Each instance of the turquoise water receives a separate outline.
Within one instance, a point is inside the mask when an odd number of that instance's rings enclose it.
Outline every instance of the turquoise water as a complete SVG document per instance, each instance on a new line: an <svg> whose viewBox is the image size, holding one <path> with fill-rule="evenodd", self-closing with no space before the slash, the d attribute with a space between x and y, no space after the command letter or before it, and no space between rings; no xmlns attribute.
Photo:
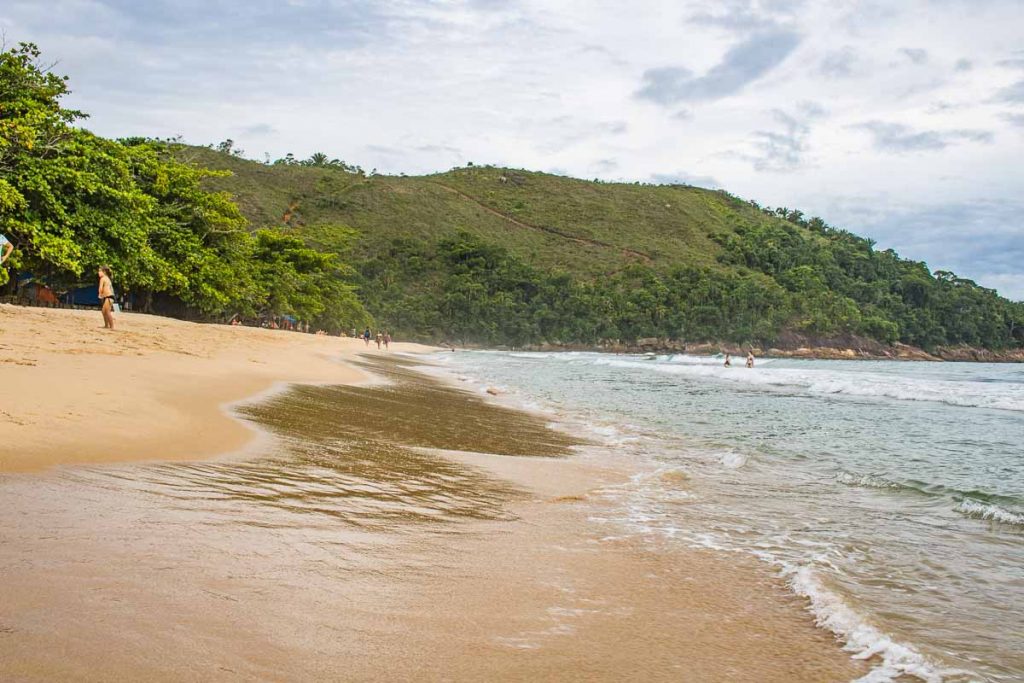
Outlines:
<svg viewBox="0 0 1024 683"><path fill-rule="evenodd" d="M822 627L832 629L854 656L870 658L875 666L866 680L890 680L903 675L928 680L1024 680L1024 367L1018 365L784 360L761 360L754 369L721 367L721 359L679 356L467 352L437 356L447 370L480 389L496 386L521 405L551 412L552 421L583 426L636 469L630 485L607 492L619 512L608 523L661 542L692 544L752 553L776 567L794 591L808 598L809 608Z"/></svg>

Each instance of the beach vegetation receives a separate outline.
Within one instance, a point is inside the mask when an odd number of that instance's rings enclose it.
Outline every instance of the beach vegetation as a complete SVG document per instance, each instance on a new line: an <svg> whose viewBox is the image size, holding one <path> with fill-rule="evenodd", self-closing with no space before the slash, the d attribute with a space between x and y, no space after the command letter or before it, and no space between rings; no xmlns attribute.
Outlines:
<svg viewBox="0 0 1024 683"><path fill-rule="evenodd" d="M208 180L229 175L228 171L207 169L175 156L176 143L138 138L109 141L77 125L86 115L63 107L61 101L69 92L66 78L54 74L42 61L37 46L23 44L0 53L0 231L14 244L17 258L10 263L60 291L92 280L98 265L111 265L119 290L134 293L144 311L170 299L182 313L199 318L216 318L240 314L248 316L290 315L334 331L365 323L369 318L354 292L353 270L340 261L341 240L335 240L329 253L308 247L304 240L271 225L255 231L229 193L208 188ZM237 158L241 153L229 139L216 146L219 154Z"/></svg>

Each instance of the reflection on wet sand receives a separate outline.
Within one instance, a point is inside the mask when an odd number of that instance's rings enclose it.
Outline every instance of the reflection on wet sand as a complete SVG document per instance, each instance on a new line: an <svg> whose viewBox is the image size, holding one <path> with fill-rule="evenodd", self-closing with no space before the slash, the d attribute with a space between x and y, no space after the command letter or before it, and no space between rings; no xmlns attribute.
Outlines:
<svg viewBox="0 0 1024 683"><path fill-rule="evenodd" d="M211 514L208 524L247 524L267 528L278 526L332 527L340 522L373 531L396 530L403 523L453 521L459 518L508 519L504 503L518 493L511 486L473 469L416 449L429 448L523 456L564 455L576 441L550 429L534 416L495 406L461 390L425 381L402 362L370 359L363 365L390 381L367 387L327 386L298 386L265 402L241 408L238 413L276 434L279 452L255 460L160 464L141 468L111 468L103 474L120 481L119 487L142 489L168 499L172 509ZM298 520L280 513L307 515Z"/></svg>
<svg viewBox="0 0 1024 683"><path fill-rule="evenodd" d="M854 670L793 604L773 602L770 591L719 559L657 556L602 538L587 522L601 507L601 495L583 495L606 481L564 457L576 440L546 428L542 419L491 405L471 394L424 379L399 362L367 361L388 383L362 387L298 387L241 412L275 434L272 450L245 460L64 469L38 476L0 478L0 678L20 680L313 680L623 679L674 680L687 671L704 675L744 671L766 681L799 677L838 681ZM525 459L488 455L448 458L422 448L545 457ZM738 647L758 654L758 661L722 661ZM693 651L686 642L700 643L712 656Z"/></svg>
<svg viewBox="0 0 1024 683"><path fill-rule="evenodd" d="M409 361L366 357L359 365L386 379L388 383L369 386L297 387L280 398L243 409L242 413L278 433L293 436L299 440L359 450L383 445L388 448L398 445L522 456L565 456L571 446L582 442L548 428L544 421L532 415L494 405L471 393L431 381L413 370Z"/></svg>

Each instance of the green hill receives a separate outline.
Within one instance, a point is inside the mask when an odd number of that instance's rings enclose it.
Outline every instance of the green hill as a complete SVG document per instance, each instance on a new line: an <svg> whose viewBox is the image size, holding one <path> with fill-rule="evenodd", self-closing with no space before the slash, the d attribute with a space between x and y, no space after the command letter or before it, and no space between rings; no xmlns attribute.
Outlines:
<svg viewBox="0 0 1024 683"><path fill-rule="evenodd" d="M961 344L1000 349L1024 346L1024 307L950 273L930 273L925 264L902 259L891 251L876 251L871 242L794 211L765 209L724 192L679 185L665 186L595 182L541 173L493 167L469 167L421 177L365 175L340 168L283 163L262 164L206 148L187 147L178 155L202 166L230 171L232 176L210 180L211 188L229 192L254 227L281 226L320 248L341 251L359 272L360 296L379 324L407 336L435 340L447 338L484 343L571 342L645 338L774 342L790 334L817 339L857 336L885 343L902 342L928 348ZM353 246L331 238L331 225L353 227L359 235Z"/></svg>
<svg viewBox="0 0 1024 683"><path fill-rule="evenodd" d="M432 239L463 230L543 268L562 268L592 278L614 273L633 262L665 270L681 265L714 266L721 249L711 235L730 232L737 226L780 221L725 193L687 186L647 186L593 182L540 173L489 167L470 167L428 176L363 176L334 169L289 165L266 165L203 148L189 148L182 156L205 167L232 171L232 177L211 182L211 187L229 191L254 226L285 224L299 228L322 223L341 223L360 231L359 251L366 253L382 243L400 237Z"/></svg>

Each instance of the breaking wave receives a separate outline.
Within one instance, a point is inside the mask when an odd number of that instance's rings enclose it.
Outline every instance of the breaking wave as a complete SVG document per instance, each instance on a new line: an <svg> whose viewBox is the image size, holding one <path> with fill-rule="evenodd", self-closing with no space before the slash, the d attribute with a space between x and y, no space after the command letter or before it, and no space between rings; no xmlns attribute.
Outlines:
<svg viewBox="0 0 1024 683"><path fill-rule="evenodd" d="M865 683L879 683L898 680L906 676L912 676L930 683L939 683L947 676L958 672L942 671L913 647L896 641L873 625L845 602L839 594L825 586L815 571L809 565L796 568L784 567L783 574L794 592L809 600L811 611L820 627L830 630L845 641L844 649L854 653L854 658L866 660L878 657L878 663L864 676L857 680Z"/></svg>
<svg viewBox="0 0 1024 683"><path fill-rule="evenodd" d="M868 398L885 398L904 401L926 401L961 407L984 408L1024 412L1024 390L1020 385L976 382L962 382L830 369L801 369L770 367L762 370L763 361L752 371L742 367L724 368L717 360L712 364L703 359L699 362L672 360L658 360L650 361L595 358L593 364L628 369L647 370L697 379L709 379L737 384L773 388L797 388L816 395L839 395Z"/></svg>
<svg viewBox="0 0 1024 683"><path fill-rule="evenodd" d="M968 517L1022 527L1024 527L1024 514L1011 511L992 503L987 503L964 499L955 506L955 511Z"/></svg>

